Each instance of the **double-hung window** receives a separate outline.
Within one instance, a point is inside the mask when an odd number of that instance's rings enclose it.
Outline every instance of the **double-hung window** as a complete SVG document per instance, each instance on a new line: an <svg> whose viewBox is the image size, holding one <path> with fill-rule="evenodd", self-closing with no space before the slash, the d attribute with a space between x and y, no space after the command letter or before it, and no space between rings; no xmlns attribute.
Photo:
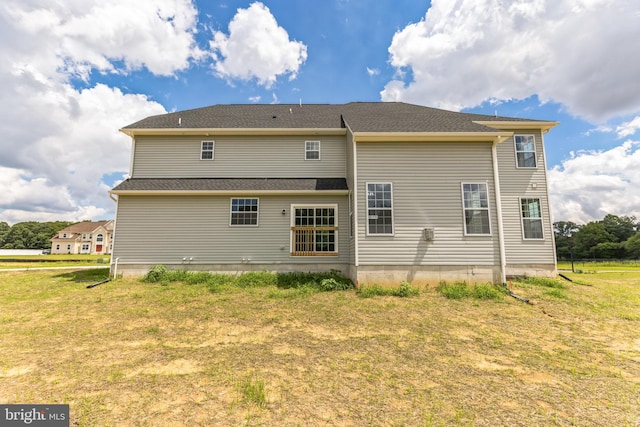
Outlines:
<svg viewBox="0 0 640 427"><path fill-rule="evenodd" d="M537 168L536 157L535 139L533 135L514 135L515 145L517 168Z"/></svg>
<svg viewBox="0 0 640 427"><path fill-rule="evenodd" d="M520 201L523 235L524 239L544 239L540 198L521 198Z"/></svg>
<svg viewBox="0 0 640 427"><path fill-rule="evenodd" d="M463 202L465 235L490 235L491 233L487 183L462 183Z"/></svg>
<svg viewBox="0 0 640 427"><path fill-rule="evenodd" d="M259 200L256 198L232 198L231 201L230 225L235 226L258 226Z"/></svg>
<svg viewBox="0 0 640 427"><path fill-rule="evenodd" d="M305 160L320 160L320 141L305 141Z"/></svg>
<svg viewBox="0 0 640 427"><path fill-rule="evenodd" d="M201 155L200 159L203 160L213 160L214 158L214 141L202 141L201 144Z"/></svg>
<svg viewBox="0 0 640 427"><path fill-rule="evenodd" d="M367 234L372 235L393 235L393 218L392 183L387 182L385 183L367 183Z"/></svg>

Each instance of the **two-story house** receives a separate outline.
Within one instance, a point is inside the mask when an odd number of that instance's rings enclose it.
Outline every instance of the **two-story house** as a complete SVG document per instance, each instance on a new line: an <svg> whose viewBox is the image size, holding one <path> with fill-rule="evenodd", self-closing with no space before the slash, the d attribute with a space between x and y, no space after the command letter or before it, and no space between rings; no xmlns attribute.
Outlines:
<svg viewBox="0 0 640 427"><path fill-rule="evenodd" d="M242 272L254 270L311 271L338 269L359 283L436 283L440 281L501 282L511 275L556 275L556 268L552 225L549 208L543 136L556 122L460 113L402 103L350 103L342 105L219 105L150 117L121 129L132 138L130 177L110 191L117 203L116 230L112 262L118 274L143 274L155 263L173 268L226 272Z"/></svg>
<svg viewBox="0 0 640 427"><path fill-rule="evenodd" d="M51 251L52 254L110 254L112 247L114 220L92 222L86 221L74 224L58 232L51 240L52 244Z"/></svg>

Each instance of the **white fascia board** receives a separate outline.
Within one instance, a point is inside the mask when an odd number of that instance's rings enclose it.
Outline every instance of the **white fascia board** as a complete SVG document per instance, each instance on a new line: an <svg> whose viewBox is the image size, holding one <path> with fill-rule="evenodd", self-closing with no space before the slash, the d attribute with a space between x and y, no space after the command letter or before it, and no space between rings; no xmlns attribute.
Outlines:
<svg viewBox="0 0 640 427"><path fill-rule="evenodd" d="M501 142L514 135L512 132L504 131L498 131L496 132L357 132L353 134L355 143L362 142Z"/></svg>
<svg viewBox="0 0 640 427"><path fill-rule="evenodd" d="M492 128L499 129L517 130L536 129L540 129L544 132L548 131L559 124L559 122L553 121L474 121L474 123Z"/></svg>
<svg viewBox="0 0 640 427"><path fill-rule="evenodd" d="M109 195L127 196L131 195L142 196L165 196L169 195L174 196L245 196L268 195L337 195L341 196L348 195L348 190L153 190L122 190L118 191L110 190Z"/></svg>
<svg viewBox="0 0 640 427"><path fill-rule="evenodd" d="M338 129L334 128L186 128L130 129L123 128L118 130L130 136L160 136L164 135L181 136L219 136L242 135L262 135L266 136L277 135L346 135L346 129L342 128Z"/></svg>

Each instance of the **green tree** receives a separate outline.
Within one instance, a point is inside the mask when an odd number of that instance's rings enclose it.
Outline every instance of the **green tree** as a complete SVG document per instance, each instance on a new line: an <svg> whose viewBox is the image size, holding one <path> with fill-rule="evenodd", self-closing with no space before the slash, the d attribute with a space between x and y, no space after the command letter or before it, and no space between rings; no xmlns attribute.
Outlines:
<svg viewBox="0 0 640 427"><path fill-rule="evenodd" d="M636 233L638 225L637 219L633 216L618 216L610 214L607 214L602 221L604 227L607 232L616 237L617 242L624 242Z"/></svg>
<svg viewBox="0 0 640 427"><path fill-rule="evenodd" d="M599 243L592 248L590 252L592 256L596 258L607 259L620 259L625 257L625 244L617 242L605 242L603 243Z"/></svg>
<svg viewBox="0 0 640 427"><path fill-rule="evenodd" d="M556 248L556 254L558 259L567 259L565 260L573 259L573 254L575 243L575 234L580 230L580 226L573 222L569 221L558 221L553 224L554 228L554 233Z"/></svg>
<svg viewBox="0 0 640 427"><path fill-rule="evenodd" d="M9 231L11 227L10 227L8 223L3 221L4 222L0 222L0 249L3 245L5 236Z"/></svg>
<svg viewBox="0 0 640 427"><path fill-rule="evenodd" d="M626 251L628 257L635 259L640 259L640 231L632 236L624 243Z"/></svg>
<svg viewBox="0 0 640 427"><path fill-rule="evenodd" d="M48 248L52 245L50 239L60 230L72 224L71 222L61 221L40 223L31 221L14 224L4 236L1 247L5 249L39 249Z"/></svg>
<svg viewBox="0 0 640 427"><path fill-rule="evenodd" d="M599 243L617 242L617 237L608 232L601 221L594 221L582 226L579 231L575 235L575 253L576 259L583 259L592 257L596 257L595 248Z"/></svg>

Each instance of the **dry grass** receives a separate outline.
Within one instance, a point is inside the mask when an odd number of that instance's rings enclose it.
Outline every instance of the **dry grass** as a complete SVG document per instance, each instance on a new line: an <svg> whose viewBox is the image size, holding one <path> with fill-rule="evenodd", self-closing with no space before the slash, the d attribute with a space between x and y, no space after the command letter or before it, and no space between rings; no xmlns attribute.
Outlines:
<svg viewBox="0 0 640 427"><path fill-rule="evenodd" d="M96 266L108 266L110 262L110 255L71 254L56 255L34 255L0 256L0 271L4 269L11 269L22 268L31 269L57 267Z"/></svg>
<svg viewBox="0 0 640 427"><path fill-rule="evenodd" d="M528 426L532 425L637 426L640 422L640 274L616 273L571 276L595 286L568 284L565 289L513 284L514 291L535 301L531 306L505 296L504 300L447 299L431 288L412 298L385 297L359 298L354 291L300 294L288 299L286 290L272 288L228 289L212 294L203 285L145 284L132 279L111 282L88 290L84 287L105 271L0 273L0 400L4 403L69 403L73 425L91 426L220 425L319 425Z"/></svg>

